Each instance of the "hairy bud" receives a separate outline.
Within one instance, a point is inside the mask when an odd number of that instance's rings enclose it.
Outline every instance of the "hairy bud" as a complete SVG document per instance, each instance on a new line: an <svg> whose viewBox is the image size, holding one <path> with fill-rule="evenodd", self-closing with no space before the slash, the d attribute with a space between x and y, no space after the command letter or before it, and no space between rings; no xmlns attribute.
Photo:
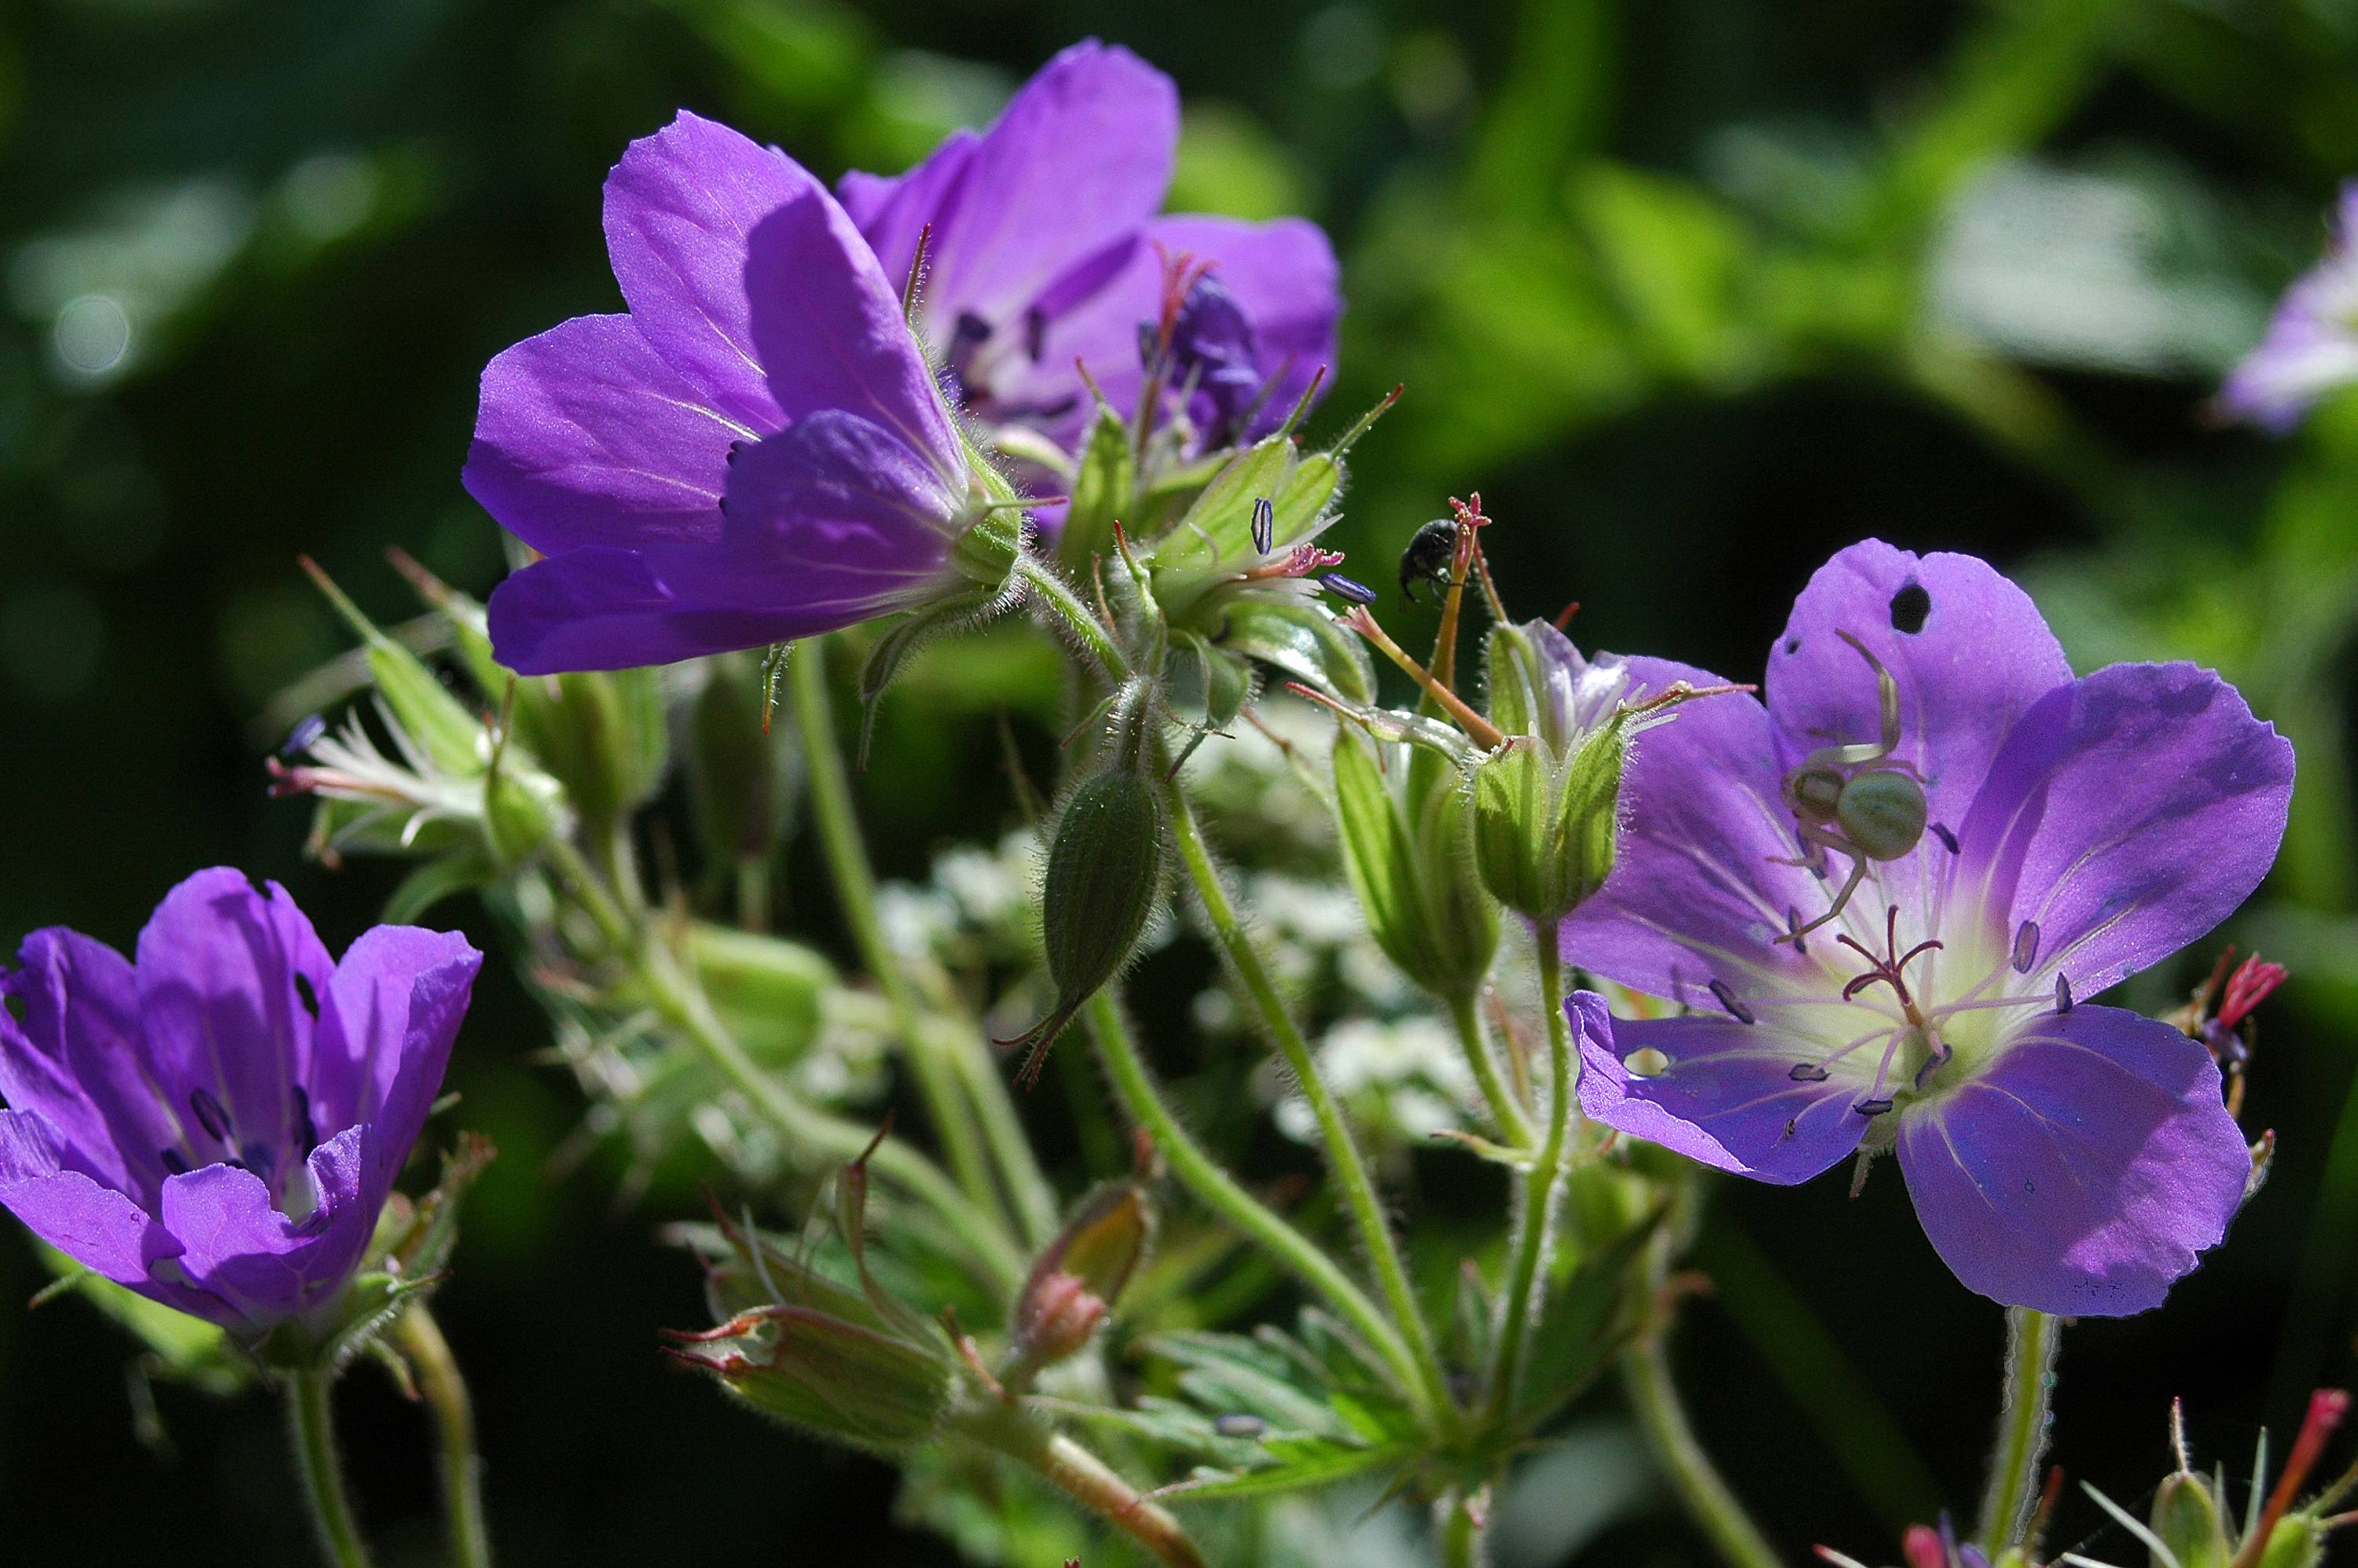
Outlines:
<svg viewBox="0 0 2358 1568"><path fill-rule="evenodd" d="M1628 724L1617 715L1576 751L1559 760L1531 737L1515 737L1476 768L1473 780L1474 860L1485 886L1506 907L1536 921L1560 920L1597 890L1613 867L1617 834L1617 802L1628 745Z"/></svg>
<svg viewBox="0 0 2358 1568"><path fill-rule="evenodd" d="M1446 1000L1472 997L1487 974L1498 942L1498 906L1475 873L1468 797L1444 775L1409 766L1396 768L1400 789L1389 785L1370 742L1347 728L1338 733L1333 755L1336 804L1346 867L1373 936L1397 967L1422 989Z"/></svg>

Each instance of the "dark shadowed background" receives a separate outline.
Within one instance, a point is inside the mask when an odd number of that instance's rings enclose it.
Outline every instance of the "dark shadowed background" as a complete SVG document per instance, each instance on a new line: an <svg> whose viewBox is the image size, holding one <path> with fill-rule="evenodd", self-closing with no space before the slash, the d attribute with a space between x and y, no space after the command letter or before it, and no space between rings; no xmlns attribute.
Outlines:
<svg viewBox="0 0 2358 1568"><path fill-rule="evenodd" d="M2301 748L2295 827L2277 877L2231 933L2297 969L2266 1014L2247 1119L2282 1139L2271 1184L2163 1313L2067 1336L2058 1457L2135 1507L2164 1467L2167 1400L2180 1394L2202 1452L2240 1461L2263 1422L2285 1433L2313 1381L2352 1379L2358 1217L2358 836L2346 784L2352 625L2358 621L2358 418L2336 406L2289 442L2212 425L2204 403L2283 284L2315 254L2338 179L2358 171L2358 6L2337 0L2033 0L1977 5L1769 0L853 4L841 0L16 0L0 19L0 934L62 922L126 946L160 892L194 866L226 861L287 881L336 948L364 926L396 873L365 864L331 876L302 859L307 813L264 795L271 696L345 644L295 560L308 551L375 612L406 613L386 544L480 592L501 569L495 530L457 484L483 362L562 317L616 307L598 231L599 180L625 143L688 105L782 146L821 172L901 167L1083 34L1124 41L1175 75L1190 105L1175 207L1318 218L1336 238L1351 306L1329 423L1404 378L1406 399L1359 449L1339 541L1382 583L1393 551L1452 492L1482 491L1501 587L1526 614L1579 599L1585 642L1676 655L1747 679L1812 568L1858 536L1985 554L2031 584L2082 668L2119 657L2192 657L2223 668ZM453 1069L466 1119L499 1142L439 1309L480 1397L495 1530L508 1563L947 1562L936 1541L891 1525L892 1472L763 1427L657 1359L654 1328L699 1320L692 1270L651 1234L695 1201L688 1186L619 1207L611 1167L554 1180L546 1160L581 1111L571 1080L536 1060L546 1027L495 957ZM1719 1291L1690 1314L1676 1355L1705 1435L1779 1540L1890 1558L1900 1522L1977 1494L2002 1325L1931 1255L1888 1170L1852 1203L1836 1176L1796 1191L1722 1188L1700 1256ZM79 1302L22 1311L47 1274L11 1226L0 1259L0 1559L213 1565L305 1560L274 1405L160 1389L169 1454L135 1438L123 1338ZM435 1528L424 1419L365 1369L350 1381L346 1422L368 1513L393 1563L432 1561ZM1000 794L886 756L865 801L887 872L919 872L938 832L995 833ZM1671 1565L1705 1561L1679 1519L1660 1509L1617 1524L1586 1561ZM1412 1201L1466 1210L1488 1199L1433 1158ZM2217 950L2206 945L2131 999L2158 1008ZM2093 1506L2068 1499L2060 1545L2099 1529ZM2116 1529L2088 1550L2142 1561Z"/></svg>

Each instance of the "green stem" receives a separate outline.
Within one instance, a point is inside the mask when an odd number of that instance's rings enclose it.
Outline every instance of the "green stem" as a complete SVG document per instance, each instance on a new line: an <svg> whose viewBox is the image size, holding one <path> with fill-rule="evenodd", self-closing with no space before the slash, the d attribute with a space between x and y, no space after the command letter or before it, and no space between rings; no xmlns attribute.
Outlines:
<svg viewBox="0 0 2358 1568"><path fill-rule="evenodd" d="M1347 1209L1350 1213L1417 1374L1413 1389L1430 1417L1453 1428L1458 1416L1429 1328L1372 1182L1337 1102L1319 1074L1311 1051L1236 914L1183 787L1174 776L1166 783L1166 803L1179 852L1225 956L1313 1110Z"/></svg>
<svg viewBox="0 0 2358 1568"><path fill-rule="evenodd" d="M802 1102L760 1066L719 1021L698 988L663 945L642 940L575 845L557 838L546 852L616 958L631 966L663 1021L689 1039L754 1109L774 1127L789 1154L846 1161L858 1157L872 1140L872 1130ZM871 1163L879 1175L936 1209L959 1231L994 1286L1011 1297L1029 1270L995 1214L975 1204L938 1166L903 1141L888 1139L875 1150Z"/></svg>
<svg viewBox="0 0 2358 1568"><path fill-rule="evenodd" d="M1480 1568L1485 1560L1484 1531L1470 1498L1454 1488L1445 1495L1441 1505L1444 1511L1440 1528L1439 1554L1443 1568Z"/></svg>
<svg viewBox="0 0 2358 1568"><path fill-rule="evenodd" d="M1452 1012L1460 1043L1478 1086L1507 1143L1517 1149L1529 1149L1533 1142L1533 1130L1526 1110L1504 1078L1481 1023L1475 998L1469 995L1451 999Z"/></svg>
<svg viewBox="0 0 2358 1568"><path fill-rule="evenodd" d="M789 658L789 672L814 822L847 925L862 962L883 993L924 1101L952 1172L970 1198L982 1206L995 1206L1000 1198L979 1131L952 1063L942 1053L943 1039L926 1029L900 958L887 946L877 911L875 880L860 831L826 681L823 639L811 639ZM1030 1172L1031 1184L1041 1184L1036 1167Z"/></svg>
<svg viewBox="0 0 2358 1568"><path fill-rule="evenodd" d="M1512 1406L1549 1238L1556 1184L1561 1173L1568 1134L1574 1078L1569 1022L1565 1013L1563 961L1552 924L1534 927L1542 1007L1549 1031L1552 1080L1547 1130L1531 1169L1523 1180L1523 1201L1491 1371L1488 1406L1494 1414L1505 1414Z"/></svg>
<svg viewBox="0 0 2358 1568"><path fill-rule="evenodd" d="M1145 1130L1178 1181L1200 1203L1262 1249L1335 1309L1407 1386L1417 1386L1416 1366L1401 1337L1373 1301L1323 1249L1239 1185L1192 1137L1162 1097L1144 1063L1111 988L1100 990L1083 1010L1109 1077L1133 1122Z"/></svg>
<svg viewBox="0 0 2358 1568"><path fill-rule="evenodd" d="M287 1375L290 1431L298 1471L312 1514L324 1556L333 1568L369 1568L371 1558L359 1530L344 1482L334 1433L331 1405L332 1374L321 1369L305 1368Z"/></svg>
<svg viewBox="0 0 2358 1568"><path fill-rule="evenodd" d="M439 1438L442 1487L451 1559L457 1568L490 1568L492 1560L481 1488L482 1464L478 1453L475 1422L470 1394L451 1349L427 1308L420 1302L400 1314L391 1331L416 1376L420 1392L432 1410Z"/></svg>
<svg viewBox="0 0 2358 1568"><path fill-rule="evenodd" d="M1623 1356L1624 1382L1631 1406L1687 1511L1731 1568L1779 1568L1779 1560L1696 1440L1672 1380L1660 1335L1650 1332Z"/></svg>
<svg viewBox="0 0 2358 1568"><path fill-rule="evenodd" d="M1129 673L1129 663L1109 629L1054 568L1026 552L1017 557L1016 575L1022 579L1030 600L1044 618L1067 633L1073 641L1088 654L1108 680L1118 685Z"/></svg>
<svg viewBox="0 0 2358 1568"><path fill-rule="evenodd" d="M2060 1344L2061 1320L2050 1315L2017 1306L2007 1310L2009 1336L2002 1390L2002 1403L1978 1533L1985 1552L1993 1558L2022 1541L2039 1490L2038 1469L2049 1439L2054 1372Z"/></svg>
<svg viewBox="0 0 2358 1568"><path fill-rule="evenodd" d="M1070 1438L1053 1432L1012 1406L993 1405L957 1428L968 1439L1027 1466L1095 1514L1123 1531L1168 1568L1205 1568L1204 1559L1175 1518L1146 1498L1096 1454Z"/></svg>

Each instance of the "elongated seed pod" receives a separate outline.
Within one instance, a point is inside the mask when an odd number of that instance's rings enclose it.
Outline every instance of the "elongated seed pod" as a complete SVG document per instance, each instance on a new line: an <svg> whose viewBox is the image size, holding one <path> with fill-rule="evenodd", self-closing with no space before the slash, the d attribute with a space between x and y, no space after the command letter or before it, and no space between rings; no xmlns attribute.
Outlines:
<svg viewBox="0 0 2358 1568"><path fill-rule="evenodd" d="M1027 1087L1035 1081L1049 1047L1075 1014L1131 957L1162 893L1164 856L1163 806L1154 783L1140 769L1117 765L1080 781L1065 805L1052 838L1043 888L1043 926L1047 967L1058 994L1050 1014L1015 1043L1030 1048L1018 1077Z"/></svg>

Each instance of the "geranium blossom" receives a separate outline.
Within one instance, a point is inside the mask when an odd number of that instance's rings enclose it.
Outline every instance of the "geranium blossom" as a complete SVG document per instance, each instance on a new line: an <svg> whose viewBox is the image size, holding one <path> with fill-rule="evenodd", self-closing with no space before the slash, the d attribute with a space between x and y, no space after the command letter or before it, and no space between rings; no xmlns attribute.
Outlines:
<svg viewBox="0 0 2358 1568"><path fill-rule="evenodd" d="M1259 224L1218 216L1158 215L1172 179L1179 126L1178 94L1168 78L1127 50L1090 40L1064 50L1021 89L987 131L958 131L907 174L890 178L854 172L840 182L842 202L871 243L887 276L904 280L915 262L920 233L927 235L920 322L970 413L986 422L1030 425L1065 445L1085 427L1089 404L1078 361L1120 413L1130 415L1143 385L1141 336L1171 329L1180 383L1195 372L1200 418L1234 427L1251 412L1250 428L1215 434L1255 434L1279 423L1321 368L1332 366L1340 306L1335 257L1323 232L1299 218Z"/></svg>
<svg viewBox="0 0 2358 1568"><path fill-rule="evenodd" d="M786 155L686 112L663 132L632 144L605 185L605 235L628 314L579 317L501 353L486 370L466 486L509 531L549 557L510 577L491 599L490 623L501 662L522 674L642 666L806 636L942 599L970 586L955 548L994 502L993 477L972 459L903 317L900 292L827 189Z"/></svg>
<svg viewBox="0 0 2358 1568"><path fill-rule="evenodd" d="M202 871L171 890L139 936L135 960L70 929L41 929L25 938L17 968L0 981L0 1201L40 1238L105 1278L257 1342L279 1323L332 1306L362 1258L384 1205L436 1098L481 956L459 935L390 925L369 930L336 962L282 887L258 890L234 869Z"/></svg>
<svg viewBox="0 0 2358 1568"><path fill-rule="evenodd" d="M2317 265L2288 287L2270 319L2262 341L2235 367L2221 390L2219 404L2227 412L2280 432L2291 428L2322 395L2358 381L2358 180L2343 186L2326 252Z"/></svg>
<svg viewBox="0 0 2358 1568"><path fill-rule="evenodd" d="M1589 1045L1580 1098L1591 1117L1721 1168L1780 1184L1804 1181L1861 1148L1893 1148L1929 1238L1965 1284L2001 1302L2060 1314L2114 1314L2149 1309L2223 1232L2251 1173L2246 1142L2221 1103L2219 1073L2204 1046L2167 1023L2083 1000L2206 934L2254 891L2277 853L2292 784L2292 749L2214 674L2186 665L2119 665L2077 679L2028 597L1976 558L1912 555L1872 541L1845 550L1812 578L1770 654L1765 704L1733 696L1693 705L1635 749L1624 797L1628 820L1614 874L1562 930L1567 955L1598 974L1694 1008L1691 1016L1617 1022L1612 1046ZM1873 749L1880 729L1877 676L1862 648L1895 679L1898 742L1878 767L1921 779L1921 835L1906 852L1873 861L1837 919L1795 939L1850 877L1844 856L1802 840L1785 782L1828 746ZM1633 659L1641 688L1714 677L1662 660Z"/></svg>

